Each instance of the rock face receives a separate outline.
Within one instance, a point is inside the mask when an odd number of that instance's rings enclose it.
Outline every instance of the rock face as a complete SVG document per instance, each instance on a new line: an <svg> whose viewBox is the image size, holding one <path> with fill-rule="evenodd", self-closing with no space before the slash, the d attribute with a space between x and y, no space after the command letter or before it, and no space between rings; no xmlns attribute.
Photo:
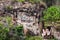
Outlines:
<svg viewBox="0 0 60 40"><path fill-rule="evenodd" d="M56 39L60 40L60 31L58 31L53 27L51 28L52 32L52 33Z"/></svg>
<svg viewBox="0 0 60 40"><path fill-rule="evenodd" d="M17 22L19 23L17 24L22 24L24 26L24 30L25 36L26 34L28 31L28 30L32 31L35 35L37 35L37 30L39 30L38 27L38 21L36 24L36 22L35 18L36 20L35 16L31 16L31 15L28 16L29 13L24 12L20 12L20 14L18 14L17 18L18 18ZM23 10L26 11L26 9ZM39 34L40 32L41 31L38 32ZM34 25L32 24L35 23ZM27 6L27 8L28 8L28 7Z"/></svg>
<svg viewBox="0 0 60 40"><path fill-rule="evenodd" d="M1 6L0 6L1 8L0 9L2 11L3 10L3 13L8 14L8 13L14 16L12 16L12 19L14 19L13 21L16 20L15 23L17 23L19 25L22 24L24 28L24 33L25 33L25 36L27 34L28 30L34 33L35 35L39 35L40 34L40 29L38 25L38 23L41 15L40 15L42 12L40 12L42 7L44 10L45 6L44 5L40 5L40 4L33 4L28 2L24 2L25 3L15 2L14 3L12 1L9 1L9 0L6 1L2 1L0 2L1 4L0 4ZM4 7L9 7L8 9ZM11 5L12 9L10 8ZM16 18L16 19L13 18ZM17 20L16 20L17 19Z"/></svg>
<svg viewBox="0 0 60 40"><path fill-rule="evenodd" d="M19 17L18 15L18 21L17 19L18 24L22 24L25 32L24 32L26 35L26 31L30 30L32 32L36 35L40 33L38 25L39 24L35 22L35 17L33 16L28 16L24 14L26 13L22 13L22 15L21 13Z"/></svg>

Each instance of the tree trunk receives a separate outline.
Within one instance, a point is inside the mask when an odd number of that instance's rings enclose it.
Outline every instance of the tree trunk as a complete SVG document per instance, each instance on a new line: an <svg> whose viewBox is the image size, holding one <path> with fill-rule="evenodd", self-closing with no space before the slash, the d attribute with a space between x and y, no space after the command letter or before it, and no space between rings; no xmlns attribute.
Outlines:
<svg viewBox="0 0 60 40"><path fill-rule="evenodd" d="M40 27L41 31L40 29L41 33L43 28L44 28L44 20L41 21L40 22L39 25L40 23ZM43 18L44 15L43 14L44 8L41 8L40 15L40 21L42 17Z"/></svg>

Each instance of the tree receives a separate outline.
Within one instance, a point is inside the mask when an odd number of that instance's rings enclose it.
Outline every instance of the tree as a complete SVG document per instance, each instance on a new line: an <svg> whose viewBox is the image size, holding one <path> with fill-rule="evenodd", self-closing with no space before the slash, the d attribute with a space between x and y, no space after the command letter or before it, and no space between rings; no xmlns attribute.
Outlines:
<svg viewBox="0 0 60 40"><path fill-rule="evenodd" d="M51 7L44 11L44 18L43 16L44 21L47 21L53 23L51 22L55 22L59 20L60 20L60 7L55 6L51 6Z"/></svg>

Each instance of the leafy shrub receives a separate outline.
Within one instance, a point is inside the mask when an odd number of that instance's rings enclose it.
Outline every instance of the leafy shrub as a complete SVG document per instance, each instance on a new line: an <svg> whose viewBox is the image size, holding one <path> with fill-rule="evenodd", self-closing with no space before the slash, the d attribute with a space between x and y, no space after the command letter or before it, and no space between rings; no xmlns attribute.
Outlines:
<svg viewBox="0 0 60 40"><path fill-rule="evenodd" d="M17 35L22 36L23 36L23 26L21 25L22 26L17 26L15 29L17 33Z"/></svg>
<svg viewBox="0 0 60 40"><path fill-rule="evenodd" d="M23 37L23 26L21 24L20 26L16 25L16 26L12 24L12 22L10 21L12 21L11 17L7 16L8 17L4 17L2 18L6 20L2 22L4 23L0 23L0 40L13 40L22 39ZM4 22L8 24L8 26L6 26L5 27ZM12 30L12 34L11 32ZM10 35L10 33L11 33L11 34ZM13 37L10 37L11 36ZM21 38L21 36L22 36L22 37Z"/></svg>
<svg viewBox="0 0 60 40"><path fill-rule="evenodd" d="M17 36L22 39L23 38L23 26L16 26L16 27L11 27L11 29L9 27L4 27L4 25L3 24L0 24L0 40L6 40L7 39L7 40L10 40L11 38L14 38L16 40ZM13 34L10 35L13 35L13 37L10 38L9 36L10 34L9 35L10 31L12 31ZM20 36L22 36L22 38ZM12 29L12 30L11 30ZM13 32L14 32L14 33Z"/></svg>
<svg viewBox="0 0 60 40"><path fill-rule="evenodd" d="M51 7L44 11L44 20L47 21L52 21L50 22L54 21L53 22L58 20L59 18L60 20L60 7L55 6L51 6Z"/></svg>
<svg viewBox="0 0 60 40"><path fill-rule="evenodd" d="M0 40L5 40L7 37L7 33L9 32L9 28L3 26L5 25L1 24L0 25Z"/></svg>

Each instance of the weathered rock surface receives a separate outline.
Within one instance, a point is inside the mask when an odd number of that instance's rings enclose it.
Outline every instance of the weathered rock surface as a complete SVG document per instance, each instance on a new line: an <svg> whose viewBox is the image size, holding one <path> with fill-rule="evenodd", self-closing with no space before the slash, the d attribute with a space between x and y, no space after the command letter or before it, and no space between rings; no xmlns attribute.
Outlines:
<svg viewBox="0 0 60 40"><path fill-rule="evenodd" d="M44 5L36 4L34 4L27 2L22 3L18 2L14 2L10 0L6 0L8 1L5 0L4 1L0 1L0 6L1 4L0 9L0 10L4 13L8 15L8 14L12 14L14 17L12 18L17 18L17 20L15 21L17 24L21 24L24 26L24 30L25 29L29 30L28 29L34 33L35 35L40 34L40 31L38 30L40 30L38 26L38 21L40 17L40 14L43 12L40 12L42 7L44 10L45 6ZM25 16L27 17L22 17ZM11 8L12 6L12 10ZM3 14L3 15L4 15L5 14ZM23 14L24 14L24 15L23 16ZM23 20L22 21L22 19L23 19ZM25 23L25 21L26 21L26 22Z"/></svg>

